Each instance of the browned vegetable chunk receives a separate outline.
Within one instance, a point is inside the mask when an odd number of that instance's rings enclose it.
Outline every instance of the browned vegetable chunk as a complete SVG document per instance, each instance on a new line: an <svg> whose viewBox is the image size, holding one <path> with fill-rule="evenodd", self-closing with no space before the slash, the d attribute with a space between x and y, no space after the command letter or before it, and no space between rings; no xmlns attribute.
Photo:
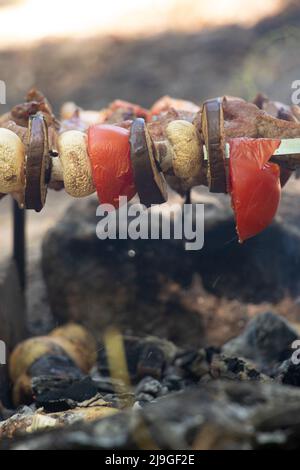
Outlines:
<svg viewBox="0 0 300 470"><path fill-rule="evenodd" d="M138 118L132 123L130 138L132 164L134 173L135 183L141 202L147 207L151 206L151 204L163 204L167 199L167 194L166 183L162 173L159 169L154 156L154 148L152 140L146 126L144 119Z"/></svg>

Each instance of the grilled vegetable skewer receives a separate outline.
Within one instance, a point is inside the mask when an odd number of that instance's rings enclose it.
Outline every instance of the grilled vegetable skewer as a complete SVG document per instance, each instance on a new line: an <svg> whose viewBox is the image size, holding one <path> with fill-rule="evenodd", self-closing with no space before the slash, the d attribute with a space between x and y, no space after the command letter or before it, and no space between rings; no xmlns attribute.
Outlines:
<svg viewBox="0 0 300 470"><path fill-rule="evenodd" d="M207 185L212 192L230 192L236 216L240 241L253 235L265 227L273 217L278 205L280 193L280 183L287 179L290 171L300 166L300 124L295 114L292 120L285 109L286 121L267 114L255 105L236 98L218 98L205 102L201 108L191 103L166 97L156 103L150 112L130 103L116 101L108 109L98 113L84 112L69 105L64 111L65 120L59 126L46 99L40 93L32 91L25 104L16 107L0 121L0 193L12 193L22 206L40 211L45 203L48 186L58 189L64 185L67 192L74 197L84 197L97 191L101 203L108 203L118 208L119 195L131 199L137 191L143 204L147 205L163 203L167 199L166 180L182 192L198 184ZM256 205L261 206L260 225L239 222L243 219L240 206L250 219L255 217ZM249 207L251 184L260 181L261 194L256 193L255 204ZM272 204L264 199L265 191L268 187L273 195ZM118 124L106 124L120 119Z"/></svg>

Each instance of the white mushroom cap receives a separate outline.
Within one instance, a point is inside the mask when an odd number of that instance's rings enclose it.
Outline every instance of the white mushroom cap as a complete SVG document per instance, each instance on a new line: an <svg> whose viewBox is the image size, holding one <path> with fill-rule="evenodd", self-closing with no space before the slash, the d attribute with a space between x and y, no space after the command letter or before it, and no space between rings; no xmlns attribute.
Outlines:
<svg viewBox="0 0 300 470"><path fill-rule="evenodd" d="M84 197L92 194L95 190L92 175L92 171L89 157L87 151L87 136L82 132L73 130L65 132L58 137L58 148L63 175L63 179L66 192L73 197Z"/></svg>
<svg viewBox="0 0 300 470"><path fill-rule="evenodd" d="M25 181L24 167L25 157L25 147L19 137L12 131L4 128L0 128L0 193L19 193L24 191Z"/></svg>
<svg viewBox="0 0 300 470"><path fill-rule="evenodd" d="M196 127L190 122L182 120L174 120L167 127L166 132L173 149L172 159L174 174L181 179L188 179L196 177L200 174L201 168L201 145L199 136Z"/></svg>

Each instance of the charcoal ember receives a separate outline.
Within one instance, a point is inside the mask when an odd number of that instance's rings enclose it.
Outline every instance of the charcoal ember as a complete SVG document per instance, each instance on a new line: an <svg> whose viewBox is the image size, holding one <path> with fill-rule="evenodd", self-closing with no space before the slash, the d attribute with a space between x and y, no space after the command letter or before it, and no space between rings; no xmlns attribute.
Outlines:
<svg viewBox="0 0 300 470"><path fill-rule="evenodd" d="M118 390L118 393L108 394L103 396L103 399L108 403L109 403L115 408L122 410L127 409L133 406L135 402L135 396L133 392L128 392L120 393Z"/></svg>
<svg viewBox="0 0 300 470"><path fill-rule="evenodd" d="M174 362L175 366L184 370L188 374L198 379L205 375L209 372L209 363L207 354L205 349L201 349L197 350L191 351L186 351L177 357Z"/></svg>
<svg viewBox="0 0 300 470"><path fill-rule="evenodd" d="M300 387L300 365L298 364L293 363L292 359L290 358L283 362L278 368L275 373L276 380L281 383L285 385Z"/></svg>
<svg viewBox="0 0 300 470"><path fill-rule="evenodd" d="M205 348L206 357L209 364L212 360L215 354L220 354L221 352L221 348L213 346L212 346Z"/></svg>
<svg viewBox="0 0 300 470"><path fill-rule="evenodd" d="M229 357L223 354L217 354L213 356L211 362L209 372L205 377L206 381L209 377L212 379L223 379L241 381L245 381L268 382L272 380L271 378L257 370L254 364L241 358L237 357Z"/></svg>
<svg viewBox="0 0 300 470"><path fill-rule="evenodd" d="M163 387L163 385L159 381L152 377L144 377L139 383L136 388L135 392L136 398L139 401L151 401L159 396L163 395L165 391L165 393L167 393L167 389Z"/></svg>
<svg viewBox="0 0 300 470"><path fill-rule="evenodd" d="M75 408L77 404L92 398L96 395L98 391L97 388L90 377L85 376L74 378L66 378L55 376L40 376L32 379L32 386L35 398L36 405L39 407L43 407L47 412L54 412L67 410L71 408Z"/></svg>
<svg viewBox="0 0 300 470"><path fill-rule="evenodd" d="M142 406L146 403L152 402L154 399L153 395L144 392L140 392L136 397L137 403L141 406Z"/></svg>
<svg viewBox="0 0 300 470"><path fill-rule="evenodd" d="M133 392L128 391L128 386L120 379L114 379L108 376L104 376L100 375L98 371L92 373L93 384L97 389L98 394L107 402L112 404L114 407L122 409L126 408L134 402L135 396Z"/></svg>
<svg viewBox="0 0 300 470"><path fill-rule="evenodd" d="M160 378L162 376L163 370L166 364L166 356L164 348L160 347L163 345L157 344L155 341L151 342L151 339L148 344L145 344L142 350L137 366L137 373L139 377L143 377L146 375L151 375L156 378Z"/></svg>
<svg viewBox="0 0 300 470"><path fill-rule="evenodd" d="M165 367L172 362L176 354L177 350L174 344L168 341L154 337L138 338L124 336L124 342L127 365L132 383L136 383L145 376L150 375L157 379L161 378ZM106 352L104 348L101 348L99 352L98 361L98 371L101 376L109 376L110 373L107 361Z"/></svg>
<svg viewBox="0 0 300 470"><path fill-rule="evenodd" d="M72 359L65 355L61 355L61 356L49 354L42 356L38 359L29 367L28 372L31 377L47 376L51 378L51 377L64 378L71 380L82 379L84 375L79 369L76 365Z"/></svg>
<svg viewBox="0 0 300 470"><path fill-rule="evenodd" d="M179 353L174 362L174 366L178 376L178 386L177 390L195 385L201 380L201 382L207 382L213 379L221 378L227 378L233 380L243 380L260 379L262 378L258 371L256 371L252 365L239 358L229 358L221 354L221 348L211 347L196 350L184 351ZM166 381L170 376L166 374ZM177 389L170 387L170 391Z"/></svg>
<svg viewBox="0 0 300 470"><path fill-rule="evenodd" d="M181 449L206 450L245 449L252 450L269 448L274 449L299 449L300 426L300 390L294 387L283 386L274 382L267 383L235 382L221 380L207 384L201 384L197 387L163 397L142 407L137 406L134 410L127 410L97 422L76 424L64 429L53 429L43 433L16 439L13 441L1 440L0 449L48 450L99 449L107 450L142 449L161 449L174 450Z"/></svg>
<svg viewBox="0 0 300 470"><path fill-rule="evenodd" d="M188 380L181 371L171 368L170 369L172 370L168 370L165 375L162 381L163 387L168 390L168 393L182 390L194 384L194 381Z"/></svg>
<svg viewBox="0 0 300 470"><path fill-rule="evenodd" d="M221 401L215 400L210 392L206 390L197 390L168 396L133 411L127 411L95 423L75 425L69 428L47 432L20 440L16 440L12 443L2 442L1 447L37 449L43 446L46 449L50 447L54 450L63 449L112 449L116 450L127 449L152 449L156 448L165 449L191 449L202 430L206 431L208 425L215 430L219 429L218 440L223 433L224 447L232 448L249 447L246 441L249 437L249 433L238 417L238 411L225 406L225 398ZM221 441L218 445L222 446Z"/></svg>
<svg viewBox="0 0 300 470"><path fill-rule="evenodd" d="M82 402L96 395L97 389L91 378L83 374L75 364L68 356L64 355L59 356L55 355L45 355L34 362L30 367L28 371L29 376L31 377L32 389L36 405L42 407L47 411L60 411L75 407L78 402Z"/></svg>
<svg viewBox="0 0 300 470"><path fill-rule="evenodd" d="M120 390L123 385L122 381L117 381L117 382L113 379L107 376L107 377L102 376L97 373L92 375L94 384L97 388L99 394L100 392L102 395L109 394L113 394L116 389Z"/></svg>
<svg viewBox="0 0 300 470"><path fill-rule="evenodd" d="M235 338L224 345L223 350L227 355L241 356L254 361L261 370L271 370L276 364L280 363L292 355L292 351L291 347L293 342L298 338L298 333L284 318L271 312L258 315L252 320L251 320L243 333L239 337Z"/></svg>

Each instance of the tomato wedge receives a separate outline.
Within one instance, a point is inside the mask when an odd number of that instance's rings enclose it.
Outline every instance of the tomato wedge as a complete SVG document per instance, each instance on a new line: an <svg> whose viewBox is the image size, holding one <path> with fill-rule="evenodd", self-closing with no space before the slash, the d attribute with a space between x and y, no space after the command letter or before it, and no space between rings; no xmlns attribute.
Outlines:
<svg viewBox="0 0 300 470"><path fill-rule="evenodd" d="M105 203L112 204L115 208L119 208L119 196L125 196L130 200L136 193L130 157L129 131L123 128L111 125L102 124L91 126L88 131L88 151L92 167L93 180L95 185L100 202Z"/></svg>
<svg viewBox="0 0 300 470"><path fill-rule="evenodd" d="M265 229L272 221L276 213L279 204L281 191L280 180L280 170L278 165L268 161L279 146L281 141L277 139L255 139L239 138L230 140L230 157L229 161L230 185L231 198L236 220L236 226L240 242L254 236Z"/></svg>

